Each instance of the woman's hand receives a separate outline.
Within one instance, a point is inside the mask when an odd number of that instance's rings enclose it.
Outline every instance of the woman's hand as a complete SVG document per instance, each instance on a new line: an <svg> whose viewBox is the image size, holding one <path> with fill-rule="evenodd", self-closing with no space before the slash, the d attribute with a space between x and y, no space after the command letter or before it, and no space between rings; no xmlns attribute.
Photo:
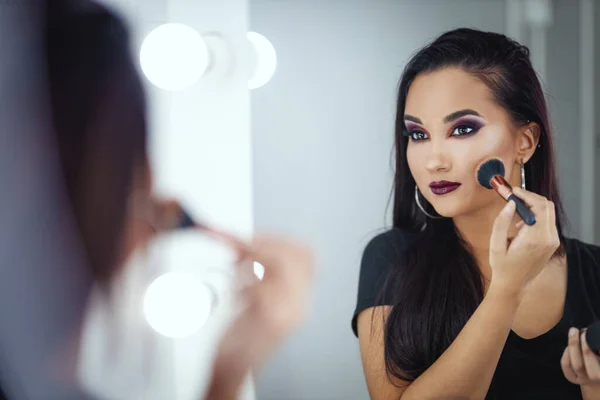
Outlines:
<svg viewBox="0 0 600 400"><path fill-rule="evenodd" d="M542 196L516 187L512 191L528 205L536 216L536 222L533 226L521 225L517 234L512 241L508 244L508 233L512 223L515 212L515 204L510 200L495 220L490 241L490 265L492 269L491 285L521 298L532 280L541 272L560 245L555 218L555 205Z"/></svg>
<svg viewBox="0 0 600 400"><path fill-rule="evenodd" d="M251 369L254 373L285 337L304 320L307 307L307 293L312 279L314 264L313 257L310 251L302 245L276 237L258 236L248 248L240 244L238 250L242 257L246 260L259 262L265 269L263 281L254 278L254 282L244 290L245 309L234 320L221 341L214 366L212 379L207 398L213 400L236 399L241 384ZM242 264L240 272L242 280L252 274L252 262L247 265Z"/></svg>
<svg viewBox="0 0 600 400"><path fill-rule="evenodd" d="M561 366L565 377L572 383L584 386L596 386L597 393L600 397L600 356L594 354L588 345L586 339L586 332L581 333L577 328L570 328L569 335L568 345L565 350L561 359Z"/></svg>

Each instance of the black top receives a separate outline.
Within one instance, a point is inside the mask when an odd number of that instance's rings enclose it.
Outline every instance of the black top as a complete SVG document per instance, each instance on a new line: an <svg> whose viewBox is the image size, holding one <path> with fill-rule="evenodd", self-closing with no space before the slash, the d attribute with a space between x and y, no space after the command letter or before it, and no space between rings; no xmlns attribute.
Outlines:
<svg viewBox="0 0 600 400"><path fill-rule="evenodd" d="M570 327L584 328L600 318L600 247L583 243L574 239L566 239L568 275L567 292L563 316L559 323L548 332L530 340L523 339L511 330L499 361L486 400L503 399L582 399L580 388L566 380L561 370L560 359L568 343L568 331ZM395 228L374 238L367 246L364 252L361 265L357 304L352 321L352 329L357 336L357 315L365 309L379 305L394 305L387 299L377 302L378 295L391 267L399 267L398 263L399 255L409 247L417 235Z"/></svg>

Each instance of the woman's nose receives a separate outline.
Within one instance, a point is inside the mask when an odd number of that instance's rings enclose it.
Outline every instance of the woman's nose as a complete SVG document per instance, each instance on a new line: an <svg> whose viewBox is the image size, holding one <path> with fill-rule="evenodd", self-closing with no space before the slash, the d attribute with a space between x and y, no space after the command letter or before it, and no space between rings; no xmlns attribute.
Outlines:
<svg viewBox="0 0 600 400"><path fill-rule="evenodd" d="M430 152L426 155L425 166L428 171L432 173L446 171L450 169L451 165L450 158L447 153L444 149L442 144L432 141L430 145Z"/></svg>

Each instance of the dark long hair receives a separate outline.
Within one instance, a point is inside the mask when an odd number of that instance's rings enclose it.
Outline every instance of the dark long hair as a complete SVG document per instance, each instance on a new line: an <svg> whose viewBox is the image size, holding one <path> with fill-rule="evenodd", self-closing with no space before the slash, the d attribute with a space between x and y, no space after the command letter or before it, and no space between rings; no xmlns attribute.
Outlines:
<svg viewBox="0 0 600 400"><path fill-rule="evenodd" d="M401 260L402 268L394 268L388 279L385 290L394 295L394 305L385 325L385 361L388 374L410 382L419 377L449 347L483 299L484 281L468 245L456 230L452 218L428 219L416 206L414 196L416 183L410 172L406 155L408 138L403 136L405 103L409 87L417 75L447 67L458 67L478 78L488 86L498 104L507 111L517 126L523 126L530 121L540 125L539 147L525 167L528 190L543 195L555 203L557 227L562 245L563 212L557 185L552 139L547 107L543 91L535 71L532 66L527 48L501 34L462 28L445 33L416 53L404 69L399 86L395 127L395 168L393 226L418 233L418 237ZM435 213L430 204L423 202L430 213Z"/></svg>
<svg viewBox="0 0 600 400"><path fill-rule="evenodd" d="M129 195L132 188L135 168L145 162L146 147L145 96L141 82L130 53L128 32L123 22L107 9L91 1L81 0L53 0L47 2L46 43L47 74L51 101L53 126L63 174L68 194L93 277L101 283L106 283L114 273L120 251Z"/></svg>

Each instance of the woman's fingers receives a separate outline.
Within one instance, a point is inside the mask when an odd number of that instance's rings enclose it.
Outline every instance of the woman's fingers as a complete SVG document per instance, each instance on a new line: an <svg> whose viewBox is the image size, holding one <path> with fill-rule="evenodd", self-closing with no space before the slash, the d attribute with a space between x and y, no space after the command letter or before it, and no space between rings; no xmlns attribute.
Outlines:
<svg viewBox="0 0 600 400"><path fill-rule="evenodd" d="M490 240L490 250L491 256L500 256L505 254L507 249L508 233L513 220L516 208L514 201L509 201L495 219Z"/></svg>
<svg viewBox="0 0 600 400"><path fill-rule="evenodd" d="M586 371L580 344L580 337L579 330L575 328L571 328L569 331L568 348L571 365L573 370L578 377L583 378L586 376Z"/></svg>
<svg viewBox="0 0 600 400"><path fill-rule="evenodd" d="M564 351L560 361L562 370L565 377L568 381L574 384L578 384L579 383L577 375L573 369L570 359L569 353L569 349L567 346Z"/></svg>
<svg viewBox="0 0 600 400"><path fill-rule="evenodd" d="M513 190L515 195L527 204L535 215L537 220L536 224L532 226L528 226L523 229L519 229L519 238L515 242L516 246L523 245L532 249L534 243L540 242L545 244L549 249L556 250L560 244L558 233L556 226L556 215L554 203L542 196L535 193L524 190L518 187L514 187Z"/></svg>
<svg viewBox="0 0 600 400"><path fill-rule="evenodd" d="M586 332L581 335L581 349L584 363L587 375L587 378L595 384L600 384L600 357L594 353L587 343Z"/></svg>
<svg viewBox="0 0 600 400"><path fill-rule="evenodd" d="M529 207L533 210L533 209L538 208L545 209L548 202L547 198L538 194L525 190L519 187L513 187L513 193L525 203Z"/></svg>

